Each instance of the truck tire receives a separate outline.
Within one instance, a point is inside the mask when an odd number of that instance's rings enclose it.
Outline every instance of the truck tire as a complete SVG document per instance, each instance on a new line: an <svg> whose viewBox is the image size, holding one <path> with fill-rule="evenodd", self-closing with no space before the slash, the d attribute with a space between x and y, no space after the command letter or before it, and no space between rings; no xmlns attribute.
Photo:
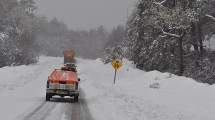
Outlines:
<svg viewBox="0 0 215 120"><path fill-rule="evenodd" d="M79 97L78 96L74 96L74 102L78 102Z"/></svg>
<svg viewBox="0 0 215 120"><path fill-rule="evenodd" d="M51 95L50 94L46 94L46 101L50 101L51 97Z"/></svg>

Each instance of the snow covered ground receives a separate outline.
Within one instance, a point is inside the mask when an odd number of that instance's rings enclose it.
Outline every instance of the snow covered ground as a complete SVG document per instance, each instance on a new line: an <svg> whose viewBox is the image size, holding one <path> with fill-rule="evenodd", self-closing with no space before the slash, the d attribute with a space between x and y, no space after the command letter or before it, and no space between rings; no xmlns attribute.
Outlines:
<svg viewBox="0 0 215 120"><path fill-rule="evenodd" d="M80 86L85 95L85 100L94 120L215 120L214 112L215 110L215 85L210 86L210 85L198 83L189 78L175 76L168 73L161 73L157 71L146 72L138 70L132 66L130 62L126 60L123 60L123 66L118 70L117 75L116 84L113 84L114 70L110 64L104 65L99 59L95 60L78 59L78 73L81 80ZM30 118L38 120L54 120L52 119L61 120L67 120L66 114L64 113L63 109L68 109L69 102L45 102L45 91L46 79L53 69L62 67L63 58L47 57L40 57L39 63L35 65L12 67L8 67L0 68L0 116L0 120L21 120L25 115L25 119L28 120L28 115L33 114L35 109L39 108L42 109ZM36 116L40 114L45 114L40 118ZM49 115L45 115L46 111Z"/></svg>
<svg viewBox="0 0 215 120"><path fill-rule="evenodd" d="M210 86L210 85L198 83L193 80L189 78L175 76L168 73L161 73L157 71L146 72L138 70L132 66L130 62L126 60L123 61L123 66L118 70L116 84L113 84L114 70L110 64L105 65L101 63L99 59L95 60L80 60L78 65L80 74L80 77L82 80L81 86L85 93L89 108L95 120L215 120L214 112L215 110L215 85Z"/></svg>

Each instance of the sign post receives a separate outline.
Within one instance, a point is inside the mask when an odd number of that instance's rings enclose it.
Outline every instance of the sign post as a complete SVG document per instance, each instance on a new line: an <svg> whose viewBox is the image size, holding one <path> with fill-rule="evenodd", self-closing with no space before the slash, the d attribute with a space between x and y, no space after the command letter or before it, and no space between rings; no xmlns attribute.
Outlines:
<svg viewBox="0 0 215 120"><path fill-rule="evenodd" d="M115 70L114 81L114 85L116 80L116 75L117 71L122 65L122 64L121 60L117 59L115 60L113 60L111 64L112 64L112 65Z"/></svg>
<svg viewBox="0 0 215 120"><path fill-rule="evenodd" d="M114 85L115 83L117 70L115 70L114 81Z"/></svg>

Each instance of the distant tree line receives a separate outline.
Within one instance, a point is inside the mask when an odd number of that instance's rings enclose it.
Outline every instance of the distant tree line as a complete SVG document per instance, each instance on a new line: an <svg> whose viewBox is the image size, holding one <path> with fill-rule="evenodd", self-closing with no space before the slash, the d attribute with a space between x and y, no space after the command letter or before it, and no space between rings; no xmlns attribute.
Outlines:
<svg viewBox="0 0 215 120"><path fill-rule="evenodd" d="M204 46L204 41L212 37L215 33L215 0L139 0L133 12L128 19L127 23L123 42L117 45L124 49L120 52L121 58L125 57L129 59L134 63L137 68L147 71L156 70L163 72L168 72L176 74L180 76L184 76L191 77L197 80L197 81L211 84L215 84L215 52L209 49Z"/></svg>
<svg viewBox="0 0 215 120"><path fill-rule="evenodd" d="M115 39L121 39L124 37L118 37L118 33L114 31L123 31L124 27L122 26L118 26L114 28L109 32L105 27L101 26L97 28L88 30L74 30L68 29L66 25L62 22L53 17L53 19L49 21L46 17L40 17L38 21L38 27L37 29L39 30L37 35L36 42L39 45L40 49L40 54L46 55L49 56L63 56L63 50L73 49L76 53L76 55L83 58L87 58L94 59L99 57L102 56L104 50L108 47L112 46L116 44Z"/></svg>

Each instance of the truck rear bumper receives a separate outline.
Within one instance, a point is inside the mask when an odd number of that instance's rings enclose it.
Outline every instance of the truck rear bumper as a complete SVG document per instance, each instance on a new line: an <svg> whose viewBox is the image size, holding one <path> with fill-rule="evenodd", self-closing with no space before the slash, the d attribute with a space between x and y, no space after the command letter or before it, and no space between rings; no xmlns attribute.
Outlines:
<svg viewBox="0 0 215 120"><path fill-rule="evenodd" d="M72 96L70 97L75 96L79 96L79 91L77 90L69 90L55 89L47 89L46 92L46 94L48 94L52 96L56 95L63 96Z"/></svg>

